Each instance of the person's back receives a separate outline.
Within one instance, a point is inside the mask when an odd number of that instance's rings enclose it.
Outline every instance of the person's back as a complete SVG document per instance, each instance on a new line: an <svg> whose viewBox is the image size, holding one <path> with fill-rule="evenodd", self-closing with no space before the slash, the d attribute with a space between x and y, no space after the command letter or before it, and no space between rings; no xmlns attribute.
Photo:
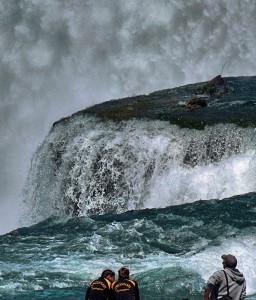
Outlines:
<svg viewBox="0 0 256 300"><path fill-rule="evenodd" d="M87 289L86 293L85 300L112 300L113 296L112 292L111 285L114 281L115 277L115 273L113 271L109 270L104 270L100 278L97 279L92 281Z"/></svg>
<svg viewBox="0 0 256 300"><path fill-rule="evenodd" d="M215 272L208 280L204 295L204 300L213 299L211 300L220 299L223 297L228 295L234 300L243 300L246 295L246 282L244 277L242 273L236 268L237 262L236 258L232 255L222 255L223 263L224 270L220 270Z"/></svg>
<svg viewBox="0 0 256 300"><path fill-rule="evenodd" d="M114 296L114 299L119 300L140 300L138 284L137 282L129 277L129 271L128 269L123 267L118 271L119 275L118 281L114 282L112 285L113 292Z"/></svg>

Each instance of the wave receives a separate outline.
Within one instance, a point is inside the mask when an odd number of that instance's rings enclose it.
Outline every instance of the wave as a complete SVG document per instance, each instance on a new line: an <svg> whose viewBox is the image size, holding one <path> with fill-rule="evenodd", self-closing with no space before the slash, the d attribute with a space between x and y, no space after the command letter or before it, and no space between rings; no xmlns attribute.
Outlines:
<svg viewBox="0 0 256 300"><path fill-rule="evenodd" d="M133 275L139 282L143 299L162 299L169 299L178 295L194 300L199 298L205 282L212 272L221 267L221 254L230 252L238 257L239 268L245 275L248 287L247 294L255 297L255 260L254 256L255 250L255 193L249 194L220 201L202 201L165 208L126 212L121 214L110 214L70 218L51 218L29 227L19 229L0 237L2 263L0 274L3 290L0 286L0 295L27 295L31 293L35 299L40 299L48 290L50 295L55 292L56 299L61 299L61 294L68 294L71 289L82 294L81 290L85 283L96 277L103 268L109 268L118 269L122 264L131 267ZM14 254L10 257L10 248ZM176 282L170 286L169 282Z"/></svg>

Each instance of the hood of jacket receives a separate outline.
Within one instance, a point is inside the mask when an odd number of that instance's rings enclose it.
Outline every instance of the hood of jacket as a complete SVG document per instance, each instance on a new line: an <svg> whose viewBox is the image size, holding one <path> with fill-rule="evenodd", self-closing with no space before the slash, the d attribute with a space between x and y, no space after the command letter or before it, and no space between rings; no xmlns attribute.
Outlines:
<svg viewBox="0 0 256 300"><path fill-rule="evenodd" d="M240 284L244 283L245 279L243 275L243 273L241 273L238 269L232 268L225 268L225 271L232 280L236 282L240 285Z"/></svg>

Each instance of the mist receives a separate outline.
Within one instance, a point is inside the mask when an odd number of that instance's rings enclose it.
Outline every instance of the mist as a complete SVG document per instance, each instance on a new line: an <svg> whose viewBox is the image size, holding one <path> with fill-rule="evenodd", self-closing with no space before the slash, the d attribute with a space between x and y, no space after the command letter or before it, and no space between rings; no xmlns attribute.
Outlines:
<svg viewBox="0 0 256 300"><path fill-rule="evenodd" d="M105 2L85 0L60 1L44 0L0 0L0 7L0 88L0 138L0 235L18 227L23 204L22 192L32 156L55 121L94 104L110 99L148 93L156 90L173 87L195 82L209 80L223 71L223 76L246 76L255 75L256 65L256 18L256 1L213 1L201 0L193 1L167 0L151 1L142 0L132 1L109 1Z"/></svg>

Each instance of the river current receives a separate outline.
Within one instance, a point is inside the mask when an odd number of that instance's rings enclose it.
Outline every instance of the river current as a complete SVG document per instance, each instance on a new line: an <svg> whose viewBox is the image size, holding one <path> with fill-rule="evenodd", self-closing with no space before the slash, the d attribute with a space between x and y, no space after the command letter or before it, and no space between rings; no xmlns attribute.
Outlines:
<svg viewBox="0 0 256 300"><path fill-rule="evenodd" d="M51 299L83 299L86 285L106 268L117 270L124 265L129 267L134 278L138 280L142 300L189 299L200 299L206 281L213 272L222 267L220 255L230 252L238 257L238 267L246 276L248 300L256 300L255 222L256 218L256 136L254 123L255 91L240 78L241 99L236 94L234 76L255 76L256 1L202 0L190 1L170 0L148 1L110 1L104 2L85 0L64 1L60 0L0 0L0 136L0 300ZM215 123L200 129L180 127L165 120L133 119L125 121L101 120L92 115L77 115L62 122L57 121L104 100L132 96L208 80L219 74L234 83L226 97L235 102L217 100L215 108L210 105L208 112L215 112L222 105L225 116L217 114ZM191 116L200 116L202 110L191 111ZM228 116L234 113L238 117L227 123Z"/></svg>

